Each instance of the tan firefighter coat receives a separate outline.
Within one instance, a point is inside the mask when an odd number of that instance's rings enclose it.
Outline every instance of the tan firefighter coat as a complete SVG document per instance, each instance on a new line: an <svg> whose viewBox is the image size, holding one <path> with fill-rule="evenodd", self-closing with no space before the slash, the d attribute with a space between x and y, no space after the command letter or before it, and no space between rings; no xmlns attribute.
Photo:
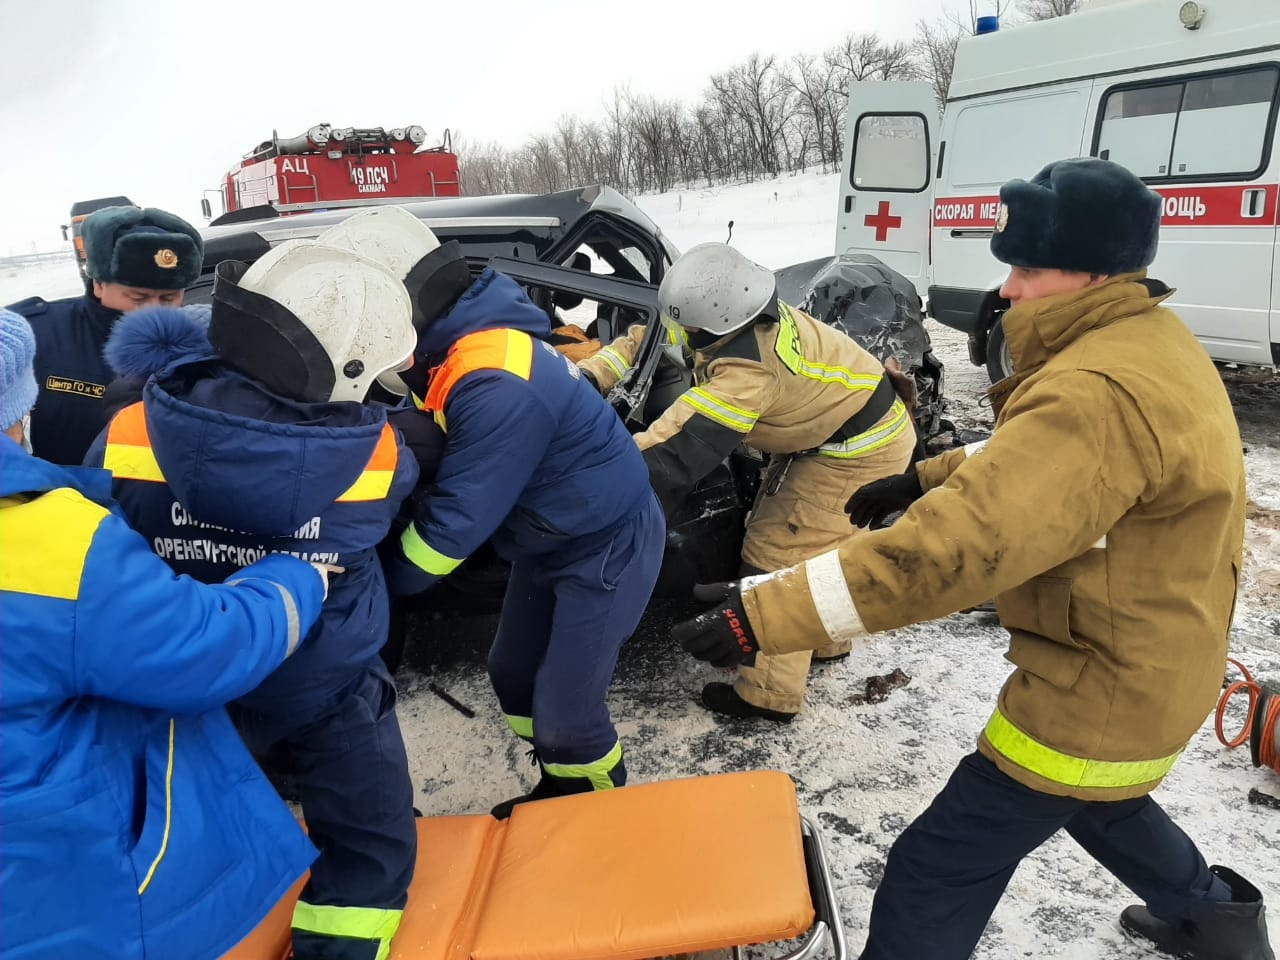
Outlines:
<svg viewBox="0 0 1280 960"><path fill-rule="evenodd" d="M695 385L635 439L643 450L668 442L700 420L695 429L723 435L729 449L742 441L767 454L785 454L814 450L825 456L848 458L882 447L911 428L910 416L900 400L865 434L828 445L829 438L864 406L885 374L884 365L847 335L785 304L779 304L779 323L761 323L723 338L695 355ZM627 334L578 365L592 374L603 392L611 388L628 370L643 336L644 327L634 325Z"/></svg>
<svg viewBox="0 0 1280 960"><path fill-rule="evenodd" d="M891 528L847 541L841 548L758 582L744 581L745 606L764 653L787 652L803 641L847 638L935 618L996 596L1001 621L1012 635L1007 657L1017 668L1000 692L997 709L979 739L979 749L1006 773L1038 791L1094 800L1143 796L1163 778L1219 696L1242 549L1245 499L1243 459L1236 423L1220 377L1202 347L1173 312L1157 306L1170 292L1143 272L1113 278L1096 287L1021 304L1007 312L1004 323L1017 374L991 388L997 428L982 450L946 454L918 468L927 493Z"/></svg>
<svg viewBox="0 0 1280 960"><path fill-rule="evenodd" d="M742 552L743 563L753 569L776 570L832 549L855 534L843 510L847 498L863 484L904 470L916 445L909 410L896 396L878 401L884 415L842 431L867 404L886 375L885 367L851 337L781 303L778 323L760 323L719 340L695 356L695 386L684 394L636 439L648 462L654 487L665 504L710 471L742 441L769 454L813 453L789 464L775 462L768 471L748 521ZM848 653L848 643L816 644L787 656L758 657L754 666L741 669L734 687L741 699L760 707L786 713L798 713L804 698L812 648L825 658ZM632 327L629 333L581 364L606 392L628 370L643 336L644 327Z"/></svg>

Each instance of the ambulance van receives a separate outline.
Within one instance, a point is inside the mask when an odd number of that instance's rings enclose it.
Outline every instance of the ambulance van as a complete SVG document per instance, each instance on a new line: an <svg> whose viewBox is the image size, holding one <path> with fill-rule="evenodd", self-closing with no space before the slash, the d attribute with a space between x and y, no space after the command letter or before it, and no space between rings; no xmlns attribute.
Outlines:
<svg viewBox="0 0 1280 960"><path fill-rule="evenodd" d="M1280 0L1089 0L1079 13L1048 21L1018 25L961 40L941 123L931 83L855 81L850 88L844 169L838 203L837 253L872 254L914 281L935 320L968 334L971 362L986 365L994 381L1013 371L1000 320L1008 304L997 294L1008 269L989 254L1000 185L1012 178L1029 178L1050 160L1090 155L1122 163L1165 198L1158 255L1149 273L1177 289L1170 302L1216 362L1260 373L1280 367L1280 265L1277 261L1277 213L1280 178L1277 108L1280 85Z"/></svg>

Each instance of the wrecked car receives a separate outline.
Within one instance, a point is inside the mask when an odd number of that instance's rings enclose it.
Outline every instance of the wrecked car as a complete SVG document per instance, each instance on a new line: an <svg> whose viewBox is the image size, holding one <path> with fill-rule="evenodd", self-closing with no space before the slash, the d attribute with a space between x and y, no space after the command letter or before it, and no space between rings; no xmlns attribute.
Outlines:
<svg viewBox="0 0 1280 960"><path fill-rule="evenodd" d="M607 186L540 196L449 198L404 204L444 241L457 239L475 275L488 265L514 278L551 317L553 328L581 330L583 338L605 345L638 322L647 329L633 365L606 398L634 433L643 430L692 385L692 371L667 340L657 309L657 286L678 253L657 225L633 204ZM911 283L869 256L841 256L808 261L776 271L781 299L846 332L883 361L893 357L914 380L919 396L915 414L918 435L924 439L942 430L943 370L931 351L918 297ZM732 578L738 569L745 518L755 496L764 459L742 446L695 487L669 518L666 554L655 596L686 597L694 584ZM205 231L205 272L187 292L188 303L209 302L215 263L228 258L251 262L283 240L313 237L351 214L351 208L217 225ZM507 570L488 546L474 554L418 602L439 615L496 612L505 588ZM398 663L401 638L393 635L385 655Z"/></svg>

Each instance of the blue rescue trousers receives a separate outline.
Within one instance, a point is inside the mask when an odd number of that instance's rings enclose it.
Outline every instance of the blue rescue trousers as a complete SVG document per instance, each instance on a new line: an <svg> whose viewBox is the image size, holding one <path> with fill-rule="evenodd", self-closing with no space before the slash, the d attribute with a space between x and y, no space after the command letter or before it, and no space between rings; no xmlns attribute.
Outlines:
<svg viewBox="0 0 1280 960"><path fill-rule="evenodd" d="M1193 918L1217 902L1231 900L1231 888L1212 874L1194 843L1149 796L1113 802L1094 802L1040 793L1010 778L978 752L965 757L927 810L898 837L889 854L884 875L873 901L868 939L860 960L964 960L970 956L1019 862L1061 828L1144 902L1155 916L1170 922Z"/></svg>
<svg viewBox="0 0 1280 960"><path fill-rule="evenodd" d="M293 775L310 839L320 851L293 917L294 960L373 960L397 929L416 861L417 836L407 755L395 712L396 688L378 656L352 669L349 682L333 691L317 690L305 696L265 696L270 680L231 707L232 716L250 750L259 756L284 755Z"/></svg>
<svg viewBox="0 0 1280 960"><path fill-rule="evenodd" d="M533 745L545 774L562 794L625 785L626 775L621 746L605 701L620 649L637 627L658 576L665 544L665 522L656 498L652 494L637 513L604 534L574 542L553 552L514 560L496 635L487 664L500 705L514 731Z"/></svg>

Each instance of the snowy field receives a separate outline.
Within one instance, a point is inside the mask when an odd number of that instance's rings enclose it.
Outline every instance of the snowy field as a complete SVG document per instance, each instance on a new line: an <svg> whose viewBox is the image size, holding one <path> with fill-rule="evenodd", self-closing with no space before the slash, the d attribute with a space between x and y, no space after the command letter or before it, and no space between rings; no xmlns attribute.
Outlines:
<svg viewBox="0 0 1280 960"><path fill-rule="evenodd" d="M1008 636L989 615L961 615L872 638L842 662L814 670L806 710L789 726L721 721L695 704L703 683L725 676L673 650L667 633L674 610L656 610L624 652L611 698L633 782L763 767L786 770L799 785L801 807L824 830L852 955L862 947L872 896L891 842L942 786L955 763L972 748L1010 666L1002 657ZM536 778L522 745L508 733L482 668L492 620L421 623L402 674L400 710L420 806L427 814L478 812L531 786ZM977 958L1138 958L1150 955L1121 936L1115 918L1133 897L1063 835L1038 849L1018 870L976 953ZM1218 744L1209 719L1156 797L1197 841L1210 862L1230 865L1258 884L1270 904L1272 940L1280 943L1280 811L1247 804L1250 786L1280 795L1280 777L1251 767L1246 749L1228 752ZM831 253L835 231L836 177L811 174L740 186L677 191L638 200L682 250L704 240L725 240L727 220L734 219L733 242L748 255L774 267ZM1245 440L1250 502L1246 559L1231 649L1259 675L1280 681L1280 384L1229 387ZM989 430L989 412L977 404L987 384L985 370L969 365L963 337L930 321L936 352L945 365L949 416L960 425ZM70 259L65 267L0 277L0 304L33 294L70 295L78 289ZM882 704L853 705L866 677L901 668L913 679ZM468 718L436 695L433 685L475 710Z"/></svg>

